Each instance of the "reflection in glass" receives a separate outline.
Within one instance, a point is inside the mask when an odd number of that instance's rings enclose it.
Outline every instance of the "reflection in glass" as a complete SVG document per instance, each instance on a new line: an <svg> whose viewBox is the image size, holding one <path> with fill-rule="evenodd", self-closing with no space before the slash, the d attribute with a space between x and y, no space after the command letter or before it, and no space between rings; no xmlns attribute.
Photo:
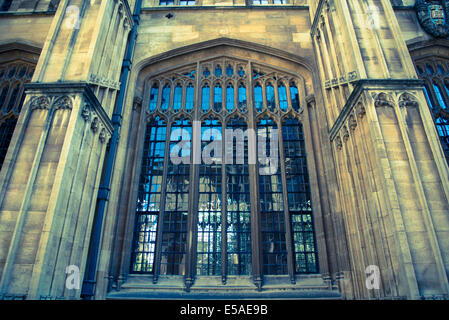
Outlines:
<svg viewBox="0 0 449 320"><path fill-rule="evenodd" d="M153 111L155 110L157 106L158 94L159 89L157 84L155 82L152 87L150 91L150 96L149 111Z"/></svg>
<svg viewBox="0 0 449 320"><path fill-rule="evenodd" d="M295 111L299 111L300 106L299 99L299 92L295 83L293 81L290 85L290 90L292 107Z"/></svg>
<svg viewBox="0 0 449 320"><path fill-rule="evenodd" d="M170 89L171 89L169 84L166 84L163 89L161 99L162 97L161 104L161 110L167 110L169 106L170 98Z"/></svg>
<svg viewBox="0 0 449 320"><path fill-rule="evenodd" d="M162 253L160 274L183 275L185 272L185 261L187 230L188 202L190 165L185 163L175 164L170 160L168 161L165 203L165 207L162 231ZM180 141L191 136L191 125L188 120L180 119L173 123L170 136L170 153L178 150L179 156L186 157L190 157L190 152L185 152L184 149L178 147ZM190 149L190 142L188 146Z"/></svg>
<svg viewBox="0 0 449 320"><path fill-rule="evenodd" d="M285 120L282 126L282 131L285 162L285 173L287 188L289 210L291 217L295 267L296 273L311 273L318 272L316 248L313 228L312 215L311 199L304 139L302 125L297 119L290 118Z"/></svg>
<svg viewBox="0 0 449 320"><path fill-rule="evenodd" d="M222 204L222 175L221 164L214 161L210 164L206 164L204 160L200 165L198 217L197 252L197 275L220 275L222 268L221 256ZM221 159L221 151L218 155L215 150L206 149L206 146L211 146L215 140L221 147L222 139L221 124L216 120L205 120L202 125L202 150L211 150L207 154L212 160Z"/></svg>

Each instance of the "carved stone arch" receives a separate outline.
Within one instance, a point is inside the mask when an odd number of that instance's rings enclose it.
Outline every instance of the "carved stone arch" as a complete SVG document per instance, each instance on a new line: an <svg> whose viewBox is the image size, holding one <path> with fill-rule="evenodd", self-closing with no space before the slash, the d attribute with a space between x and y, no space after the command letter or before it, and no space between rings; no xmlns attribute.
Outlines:
<svg viewBox="0 0 449 320"><path fill-rule="evenodd" d="M394 104L393 99L390 94L382 92L381 92L374 96L374 101L375 107L392 107L393 109Z"/></svg>
<svg viewBox="0 0 449 320"><path fill-rule="evenodd" d="M419 103L417 98L413 94L406 92L405 92L401 94L398 99L398 103L399 107L404 108L410 107L414 107L415 108L419 106Z"/></svg>

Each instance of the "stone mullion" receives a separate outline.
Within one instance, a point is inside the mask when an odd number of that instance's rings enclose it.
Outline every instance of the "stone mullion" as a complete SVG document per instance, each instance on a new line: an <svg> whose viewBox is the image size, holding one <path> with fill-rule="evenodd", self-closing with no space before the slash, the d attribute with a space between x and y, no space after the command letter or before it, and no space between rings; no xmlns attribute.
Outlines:
<svg viewBox="0 0 449 320"><path fill-rule="evenodd" d="M284 80L284 84L286 89L287 101L287 110L289 110L293 109L291 96L290 87L290 82L291 80L287 79L289 80ZM303 94L304 96L304 93Z"/></svg>
<svg viewBox="0 0 449 320"><path fill-rule="evenodd" d="M170 158L170 146L171 128L173 123L173 119L168 119L166 127L166 136L164 154L164 162L161 187L160 202L157 225L158 223L156 238L155 255L153 265L153 283L157 283L160 274L162 254L162 249L163 233L165 214L165 208L167 185L167 181L168 169ZM145 108L143 108L143 114L146 115ZM146 131L147 123L145 123L145 130L141 131ZM142 162L143 153L142 153L140 158ZM143 143L139 144L143 146ZM144 137L142 140L146 139ZM140 174L139 177L140 180Z"/></svg>
<svg viewBox="0 0 449 320"><path fill-rule="evenodd" d="M222 278L222 283L226 285L227 271L227 194L226 171L226 164L224 160L225 158L226 152L225 135L226 125L225 121L222 121L222 152L221 156L222 190L222 214L221 225L222 229L221 236L222 236L221 241L221 246L222 250L221 252L222 270L221 274Z"/></svg>
<svg viewBox="0 0 449 320"><path fill-rule="evenodd" d="M294 258L293 241L292 230L290 214L290 210L288 198L288 193L286 176L285 157L283 138L282 127L282 120L279 116L278 121L278 126L279 152L281 172L281 178L283 193L282 191L284 205L283 203L284 218L285 232L286 241L287 257L288 273L292 284L296 283L296 275L294 261L293 256ZM280 168L276 168L277 170Z"/></svg>
<svg viewBox="0 0 449 320"><path fill-rule="evenodd" d="M201 161L201 129L196 125L197 121L201 121L201 107L198 103L200 95L202 100L202 88L200 85L200 63L197 61L197 70L196 87L197 93L194 106L192 128L191 144L190 171L189 198L189 203L187 236L186 251L185 274L185 285L187 292L194 283L195 275L196 256L197 242L197 228L199 197L198 186L199 188L199 168ZM210 94L208 98L212 98ZM210 91L212 87L210 84ZM210 110L211 105L209 105Z"/></svg>
<svg viewBox="0 0 449 320"><path fill-rule="evenodd" d="M257 127L256 123L255 110L253 100L254 93L252 73L252 63L248 62L248 86L249 90L247 91L248 111L248 162L250 159L250 155L253 154L256 162L253 164L249 163L250 194L251 204L251 226L252 270L253 280L260 291L262 287L263 277L263 264L261 240L261 231L259 189L259 183L257 159L256 131ZM254 137L253 141L251 141L251 132L253 132Z"/></svg>

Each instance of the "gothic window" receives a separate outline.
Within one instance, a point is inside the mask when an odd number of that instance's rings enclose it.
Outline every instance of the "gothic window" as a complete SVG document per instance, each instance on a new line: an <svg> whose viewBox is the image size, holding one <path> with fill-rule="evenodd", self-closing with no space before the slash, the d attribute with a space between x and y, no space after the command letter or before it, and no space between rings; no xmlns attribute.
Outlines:
<svg viewBox="0 0 449 320"><path fill-rule="evenodd" d="M448 65L442 59L438 58L428 59L423 60L419 60L415 62L417 72L419 77L424 80L424 92L433 116L434 120L446 158L449 164L449 132L448 128L449 116L449 112L448 108L449 104L449 70L444 67Z"/></svg>
<svg viewBox="0 0 449 320"><path fill-rule="evenodd" d="M131 272L153 274L155 280L160 275L183 275L192 279L198 276L251 276L256 269L267 275L281 275L319 272L313 225L313 218L304 139L299 108L299 92L296 84L303 80L292 74L287 74L248 62L222 57L154 76L147 81L146 91L148 123L144 142L137 199L133 247L131 258ZM196 148L192 137L201 136L201 141ZM251 157L250 150L257 150L257 157ZM260 260L261 266L255 269L255 262ZM250 139L251 131L257 139ZM246 75L254 75L252 80ZM250 170L252 164L256 170Z"/></svg>
<svg viewBox="0 0 449 320"><path fill-rule="evenodd" d="M23 84L30 81L34 71L34 66L24 63L8 63L0 66L0 170L4 161L14 130L24 100L23 89Z"/></svg>
<svg viewBox="0 0 449 320"><path fill-rule="evenodd" d="M253 4L255 5L268 4L273 4L277 5L280 4L286 4L287 2L287 0L253 0Z"/></svg>
<svg viewBox="0 0 449 320"><path fill-rule="evenodd" d="M13 0L3 0L0 8L0 11L8 11L10 8L12 4Z"/></svg>

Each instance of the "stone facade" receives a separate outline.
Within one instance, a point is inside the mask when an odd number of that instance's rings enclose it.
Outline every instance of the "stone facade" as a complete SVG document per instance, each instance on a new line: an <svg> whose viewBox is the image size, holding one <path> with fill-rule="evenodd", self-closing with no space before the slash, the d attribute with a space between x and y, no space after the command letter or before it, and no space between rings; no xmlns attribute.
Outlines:
<svg viewBox="0 0 449 320"><path fill-rule="evenodd" d="M90 292L87 296L97 299L147 298L169 293L177 297L216 296L235 289L251 297L276 297L285 291L292 297L319 297L354 299L448 299L449 290L449 171L425 87L414 66L420 61L439 59L449 66L449 41L426 32L418 20L414 1L306 0L269 1L260 5L244 0L197 0L195 5L187 6L178 1L168 6L159 5L159 1L92 0L28 1L15 0L0 15L0 65L20 61L36 66L31 82L25 85L23 105L0 174L0 297L35 299L81 299L82 289L68 289L66 267L77 265ZM319 267L318 275L291 275L287 280L258 273L256 278L228 278L227 285L215 278L163 277L157 281L150 276L130 274L130 265L139 178L150 94L148 80L155 75L217 57L226 57L294 74L300 81L301 120L304 130ZM367 289L367 266L379 267L381 280L379 289ZM442 98L449 107L449 81ZM434 1L444 9L446 1ZM259 264L253 261L253 271Z"/></svg>

